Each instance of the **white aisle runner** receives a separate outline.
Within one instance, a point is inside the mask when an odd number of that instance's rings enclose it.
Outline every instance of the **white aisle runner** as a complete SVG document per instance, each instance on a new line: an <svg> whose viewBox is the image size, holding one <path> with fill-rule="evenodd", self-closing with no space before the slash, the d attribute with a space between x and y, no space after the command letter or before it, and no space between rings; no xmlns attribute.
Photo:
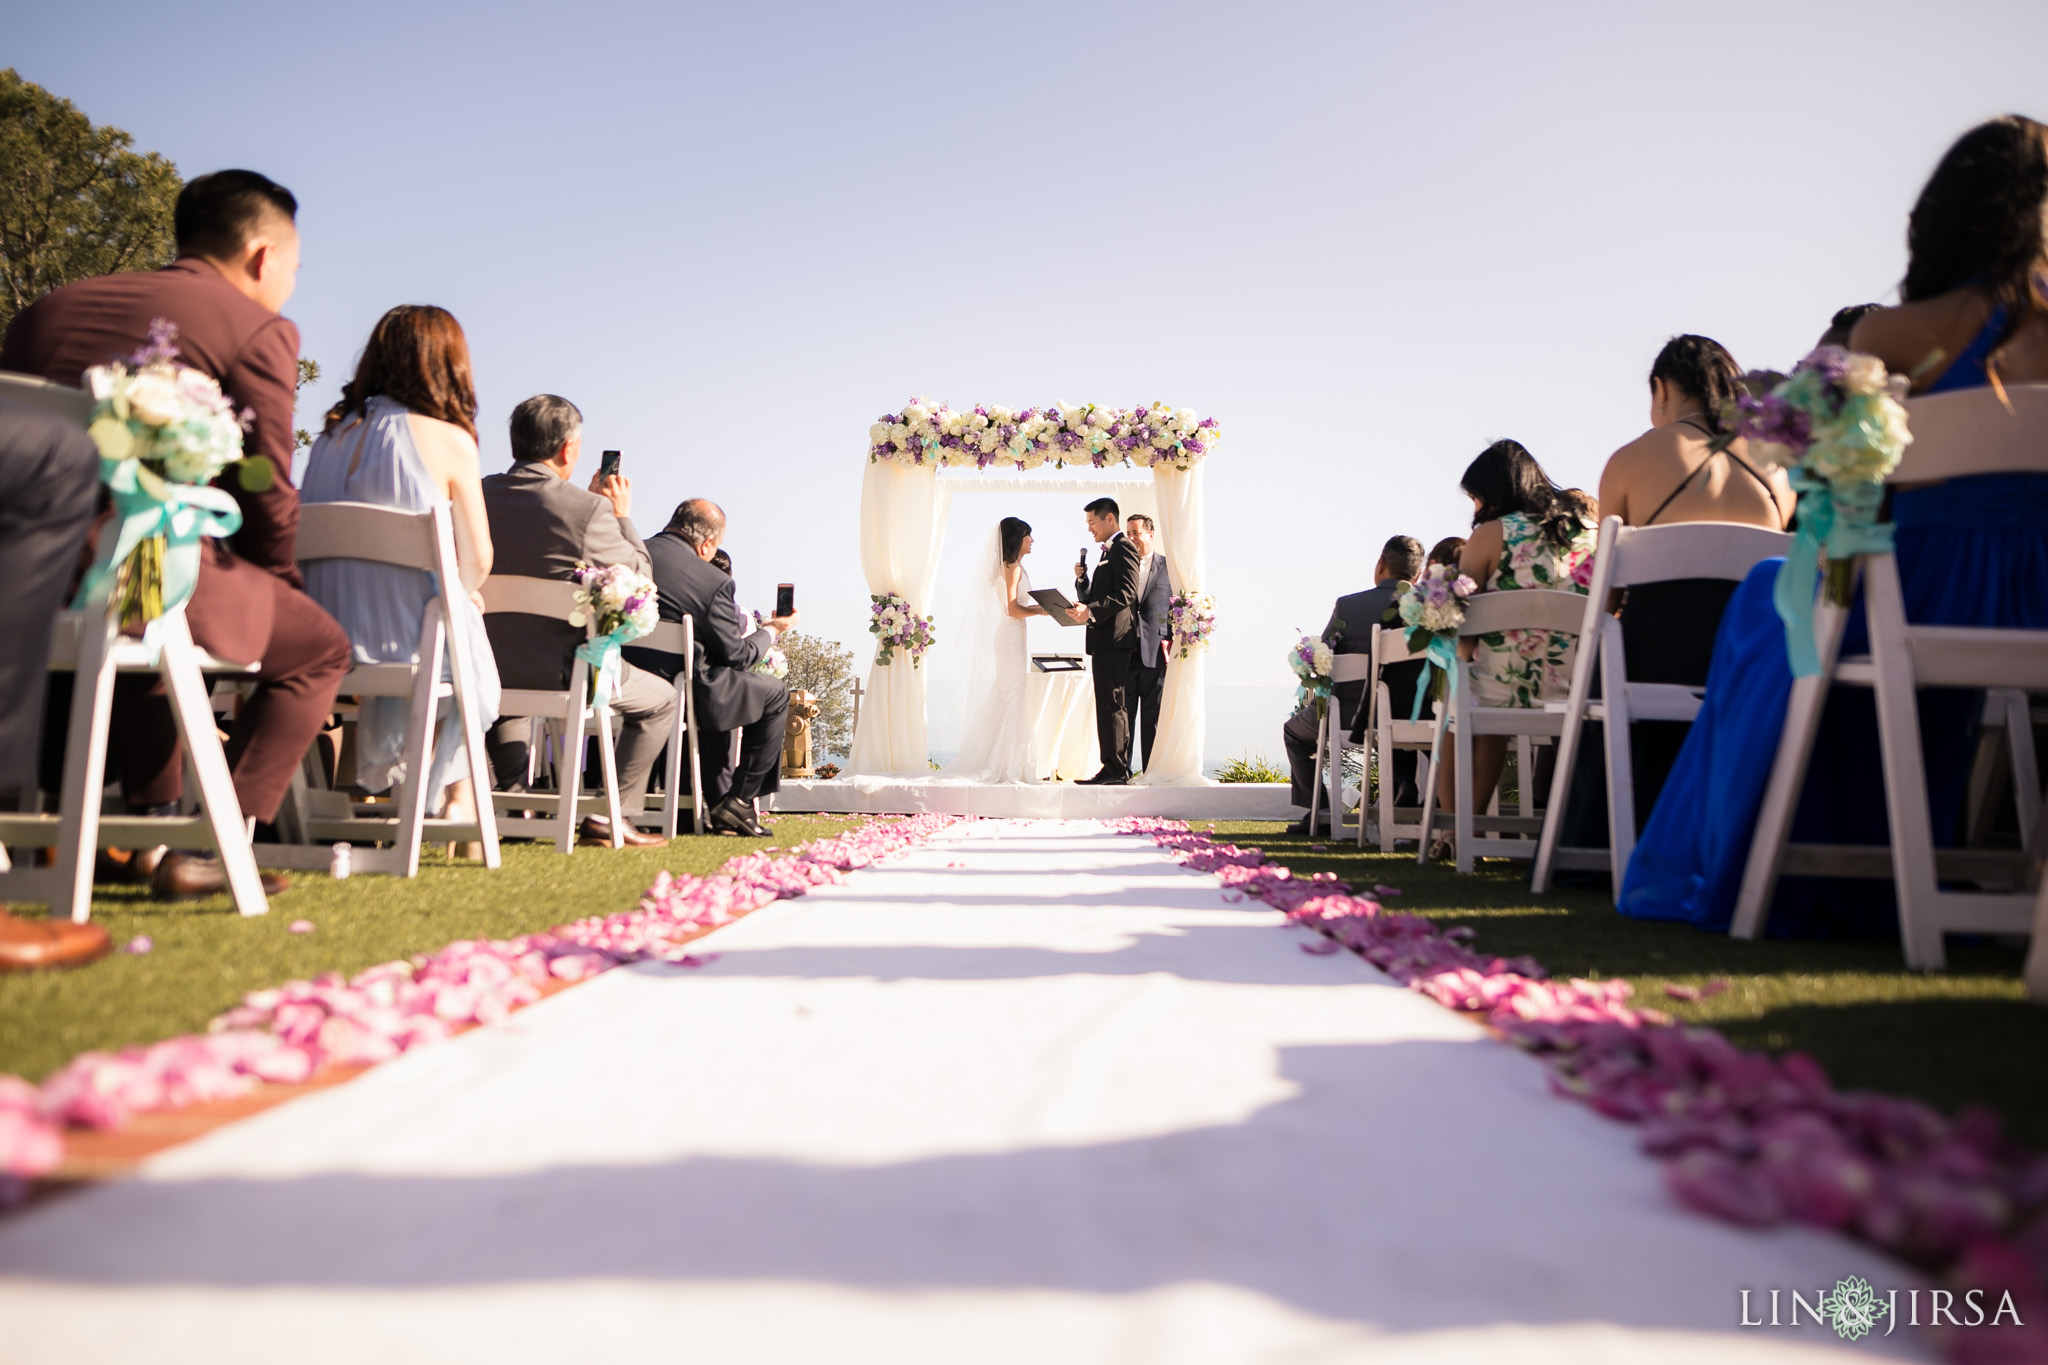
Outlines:
<svg viewBox="0 0 2048 1365"><path fill-rule="evenodd" d="M1847 1242L1805 1231L1747 1234L1675 1209L1628 1130L1547 1094L1540 1066L1347 955L1312 957L1273 911L1221 903L1213 879L1180 871L1146 841L1053 822L982 824L820 893L766 909L706 941L723 956L705 969L622 969L445 1046L424 1050L163 1155L138 1178L62 1199L0 1225L0 1360L27 1362L769 1362L1005 1363L1823 1359L1849 1353L1826 1329L1738 1329L1738 1287L1820 1290L1846 1274L1904 1286L1905 1273ZM1863 1350L1903 1352L1907 1333Z"/></svg>

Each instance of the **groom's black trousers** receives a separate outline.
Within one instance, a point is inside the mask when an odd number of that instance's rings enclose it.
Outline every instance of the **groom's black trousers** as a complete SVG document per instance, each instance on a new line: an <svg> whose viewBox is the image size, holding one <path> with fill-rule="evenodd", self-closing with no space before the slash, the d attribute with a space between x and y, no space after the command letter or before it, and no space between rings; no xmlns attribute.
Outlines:
<svg viewBox="0 0 2048 1365"><path fill-rule="evenodd" d="M1102 773L1106 777L1127 777L1131 774L1132 748L1131 706L1138 656L1136 650L1100 650L1091 656L1093 685L1095 694Z"/></svg>

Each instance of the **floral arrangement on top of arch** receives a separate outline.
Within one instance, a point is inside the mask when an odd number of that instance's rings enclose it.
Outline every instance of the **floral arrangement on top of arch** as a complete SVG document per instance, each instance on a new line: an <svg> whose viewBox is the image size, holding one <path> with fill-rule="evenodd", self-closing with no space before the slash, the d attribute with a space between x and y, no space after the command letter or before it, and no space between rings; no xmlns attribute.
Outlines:
<svg viewBox="0 0 2048 1365"><path fill-rule="evenodd" d="M1220 427L1214 418L1200 418L1191 410L1155 402L1147 407L1123 409L1088 404L1014 410L998 405L981 405L959 412L925 398L915 398L899 413L883 414L870 428L870 462L888 461L910 469L927 465L1037 468L1049 462L1057 467L1085 463L1097 469L1122 463L1145 468L1163 465L1187 471L1220 440Z"/></svg>

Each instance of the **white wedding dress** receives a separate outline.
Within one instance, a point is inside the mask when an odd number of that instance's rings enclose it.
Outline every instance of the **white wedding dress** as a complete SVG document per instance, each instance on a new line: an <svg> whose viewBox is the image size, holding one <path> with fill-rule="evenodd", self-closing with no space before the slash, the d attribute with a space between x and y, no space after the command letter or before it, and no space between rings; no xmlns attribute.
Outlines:
<svg viewBox="0 0 2048 1365"><path fill-rule="evenodd" d="M983 783L1035 783L1038 779L1035 734L1025 705L1029 662L1025 621L1005 611L999 530L977 573L964 637L973 653L968 697L969 719L955 760L943 770L942 779ZM1032 607L1029 577L1020 564L1016 603Z"/></svg>

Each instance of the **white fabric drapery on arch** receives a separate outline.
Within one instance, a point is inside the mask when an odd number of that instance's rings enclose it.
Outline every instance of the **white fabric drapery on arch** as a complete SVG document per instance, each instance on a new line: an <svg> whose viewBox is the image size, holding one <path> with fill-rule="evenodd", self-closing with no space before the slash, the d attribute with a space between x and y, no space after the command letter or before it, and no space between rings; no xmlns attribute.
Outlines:
<svg viewBox="0 0 2048 1365"><path fill-rule="evenodd" d="M1205 565L1202 526L1201 465L1186 472L1162 467L1140 472L981 474L958 470L942 479L936 466L908 467L871 460L863 477L860 556L871 594L898 593L918 615L927 615L954 493L1063 493L1115 497L1124 515L1141 512L1155 518L1174 589L1201 583ZM900 653L890 665L872 664L849 760L849 777L922 777L930 775L926 715L927 675ZM1145 780L1155 784L1201 784L1204 722L1202 651L1169 664L1155 756L1147 756Z"/></svg>
<svg viewBox="0 0 2048 1365"><path fill-rule="evenodd" d="M1146 755L1142 781L1147 785L1206 785L1210 780L1202 773L1206 715L1206 650L1197 648L1187 658L1168 661L1160 718L1153 752ZM1206 553L1204 528L1202 467L1198 464L1188 471L1156 467L1151 471L1160 539L1175 591L1201 591L1206 587Z"/></svg>

